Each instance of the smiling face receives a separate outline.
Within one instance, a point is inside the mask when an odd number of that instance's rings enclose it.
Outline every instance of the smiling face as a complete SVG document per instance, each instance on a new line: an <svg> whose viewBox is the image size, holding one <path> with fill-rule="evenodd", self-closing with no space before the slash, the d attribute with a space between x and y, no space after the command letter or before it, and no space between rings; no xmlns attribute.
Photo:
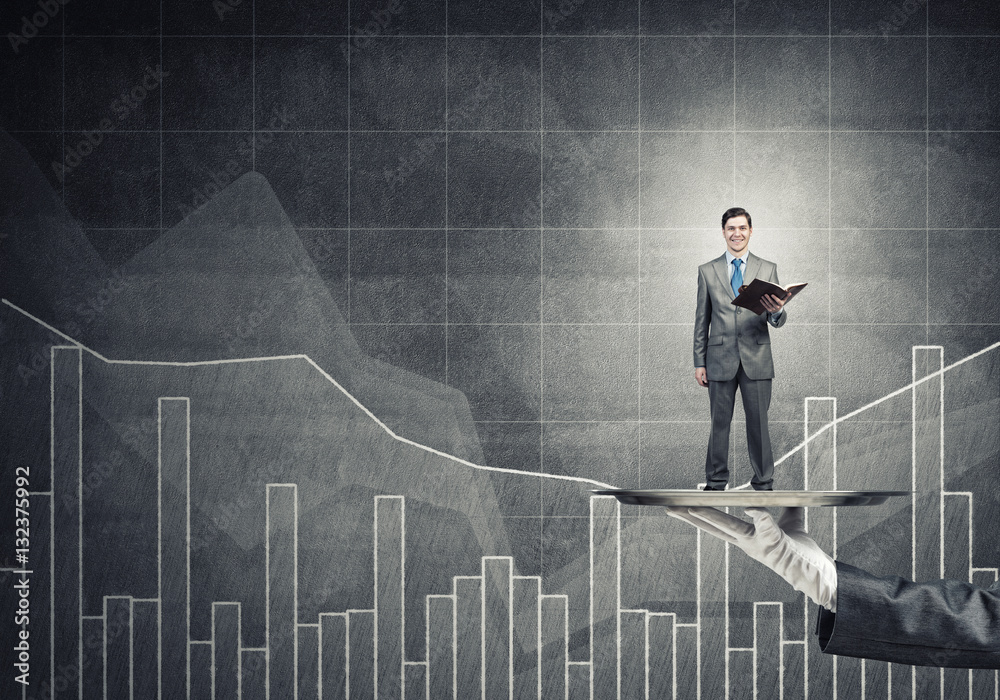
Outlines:
<svg viewBox="0 0 1000 700"><path fill-rule="evenodd" d="M733 256L739 258L746 252L752 232L752 228L748 222L745 215L730 217L723 225L723 234L726 241L727 248Z"/></svg>

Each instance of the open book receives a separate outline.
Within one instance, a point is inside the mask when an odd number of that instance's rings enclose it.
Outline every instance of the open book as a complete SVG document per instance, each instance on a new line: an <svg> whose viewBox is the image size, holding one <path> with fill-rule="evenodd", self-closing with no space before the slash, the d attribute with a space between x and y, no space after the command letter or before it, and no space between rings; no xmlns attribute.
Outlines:
<svg viewBox="0 0 1000 700"><path fill-rule="evenodd" d="M731 303L749 310L758 315L764 313L765 309L761 301L761 297L766 294L771 294L780 298L785 297L789 300L805 287L808 283L797 283L783 287L758 278L751 281L749 285L741 286L738 295Z"/></svg>

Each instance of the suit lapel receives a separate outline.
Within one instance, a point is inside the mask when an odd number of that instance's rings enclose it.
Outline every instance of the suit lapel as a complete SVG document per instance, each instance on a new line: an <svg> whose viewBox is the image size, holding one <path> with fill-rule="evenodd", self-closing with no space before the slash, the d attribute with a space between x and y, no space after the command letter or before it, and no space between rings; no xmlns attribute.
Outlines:
<svg viewBox="0 0 1000 700"><path fill-rule="evenodd" d="M729 274L727 262L725 253L723 255L716 259L714 266L720 280L730 299L735 299L735 296L732 290L731 278Z"/></svg>
<svg viewBox="0 0 1000 700"><path fill-rule="evenodd" d="M747 258L746 273L744 276L744 283L749 284L752 280L757 278L761 265L761 259L750 253Z"/></svg>

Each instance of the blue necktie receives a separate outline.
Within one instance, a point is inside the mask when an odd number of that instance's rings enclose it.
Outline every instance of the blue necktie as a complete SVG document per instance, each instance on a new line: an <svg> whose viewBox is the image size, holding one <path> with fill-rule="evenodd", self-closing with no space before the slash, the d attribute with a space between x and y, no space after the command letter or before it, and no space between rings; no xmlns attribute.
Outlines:
<svg viewBox="0 0 1000 700"><path fill-rule="evenodd" d="M732 263L735 269L731 279L731 284L734 295L739 296L739 289L743 283L743 276L741 270L741 259L734 259Z"/></svg>

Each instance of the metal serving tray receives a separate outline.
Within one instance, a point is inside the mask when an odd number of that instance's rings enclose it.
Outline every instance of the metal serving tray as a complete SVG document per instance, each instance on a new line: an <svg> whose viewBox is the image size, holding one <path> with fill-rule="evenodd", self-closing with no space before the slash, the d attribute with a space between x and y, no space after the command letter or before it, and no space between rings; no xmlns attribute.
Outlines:
<svg viewBox="0 0 1000 700"><path fill-rule="evenodd" d="M822 506L866 506L883 504L890 497L911 495L910 491L764 491L742 490L715 491L645 489L593 490L593 494L614 496L622 503L637 505L670 506L748 507L753 506L770 507L774 506L797 507Z"/></svg>

